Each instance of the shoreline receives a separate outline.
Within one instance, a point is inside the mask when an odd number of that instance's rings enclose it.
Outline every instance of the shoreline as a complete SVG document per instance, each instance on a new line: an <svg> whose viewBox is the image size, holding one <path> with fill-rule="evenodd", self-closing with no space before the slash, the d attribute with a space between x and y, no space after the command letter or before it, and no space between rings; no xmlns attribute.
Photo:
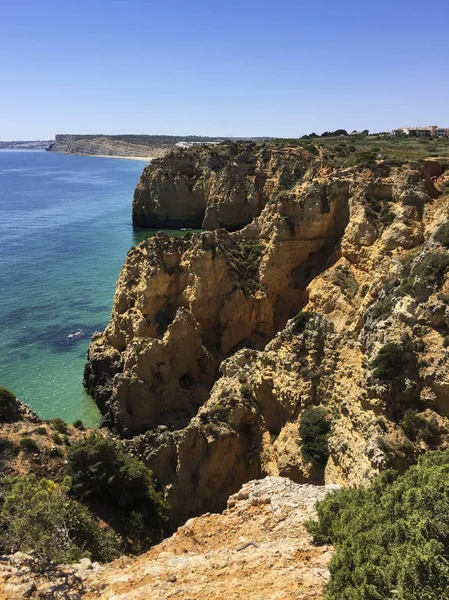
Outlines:
<svg viewBox="0 0 449 600"><path fill-rule="evenodd" d="M103 158L124 159L133 160L148 161L152 160L157 157L152 156L152 157L127 156L111 155L102 155L94 154L96 155L88 154L74 154L72 155L84 156L99 157Z"/></svg>
<svg viewBox="0 0 449 600"><path fill-rule="evenodd" d="M157 157L152 156L152 157L127 156L112 155L92 154L73 153L67 152L54 152L50 151L50 153L57 154L73 156L81 156L94 157L105 158L122 159L135 160L144 161L148 161L152 160Z"/></svg>

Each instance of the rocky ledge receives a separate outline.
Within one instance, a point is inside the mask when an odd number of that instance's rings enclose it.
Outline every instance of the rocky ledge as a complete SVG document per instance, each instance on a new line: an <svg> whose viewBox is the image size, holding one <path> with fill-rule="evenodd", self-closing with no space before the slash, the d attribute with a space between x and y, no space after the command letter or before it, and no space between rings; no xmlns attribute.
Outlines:
<svg viewBox="0 0 449 600"><path fill-rule="evenodd" d="M325 546L314 547L303 525L304 521L315 516L315 504L336 488L296 484L289 479L269 477L263 480L249 482L236 494L229 498L226 510L221 514L207 514L189 521L171 537L138 558L122 558L103 567L86 559L75 565L39 567L33 557L19 553L9 557L0 557L0 597L12 600L27 598L85 600L119 598L123 600L182 598L200 598L208 600L251 598L255 600L270 598L317 600L321 598L323 586L329 576L327 567L334 548Z"/></svg>

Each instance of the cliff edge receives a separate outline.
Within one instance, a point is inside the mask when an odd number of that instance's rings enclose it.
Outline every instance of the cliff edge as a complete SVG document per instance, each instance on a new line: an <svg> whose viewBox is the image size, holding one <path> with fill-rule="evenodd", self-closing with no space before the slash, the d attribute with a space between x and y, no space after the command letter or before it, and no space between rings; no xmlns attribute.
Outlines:
<svg viewBox="0 0 449 600"><path fill-rule="evenodd" d="M256 600L271 598L314 600L321 600L323 587L329 576L327 566L334 550L329 546L314 547L303 525L304 520L315 517L315 503L336 488L299 485L287 479L270 477L262 481L251 481L228 500L227 509L221 514L207 514L189 521L171 537L138 558L121 558L103 567L84 558L79 564L35 570L33 557L19 553L3 559L0 564L0 599L18 600L24 598L64 598L142 600L149 598L164 600L168 598L199 598L209 600L250 598Z"/></svg>

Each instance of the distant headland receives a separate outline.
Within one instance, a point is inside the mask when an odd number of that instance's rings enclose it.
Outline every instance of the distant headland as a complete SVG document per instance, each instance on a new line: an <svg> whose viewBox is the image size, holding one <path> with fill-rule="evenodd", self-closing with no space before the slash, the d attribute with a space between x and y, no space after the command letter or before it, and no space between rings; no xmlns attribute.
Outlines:
<svg viewBox="0 0 449 600"><path fill-rule="evenodd" d="M178 148L184 148L199 144L216 144L232 138L220 137L188 136L154 135L105 135L101 134L87 135L57 134L54 141L47 146L47 151L69 154L115 157L124 158L149 159L162 157L171 150Z"/></svg>
<svg viewBox="0 0 449 600"><path fill-rule="evenodd" d="M44 150L50 146L48 145L54 144L54 140L38 140L36 141L0 141L0 149L14 149Z"/></svg>

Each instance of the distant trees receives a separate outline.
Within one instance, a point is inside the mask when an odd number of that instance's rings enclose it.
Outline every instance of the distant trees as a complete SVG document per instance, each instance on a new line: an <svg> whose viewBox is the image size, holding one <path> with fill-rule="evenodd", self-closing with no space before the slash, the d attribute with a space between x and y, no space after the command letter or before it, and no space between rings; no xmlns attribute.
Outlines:
<svg viewBox="0 0 449 600"><path fill-rule="evenodd" d="M301 139L310 139L322 137L326 138L327 137L344 137L350 135L355 135L368 136L369 134L369 130L365 129L360 132L356 130L354 130L349 134L347 130L343 129L338 129L333 131L326 131L319 135L314 132L301 136Z"/></svg>

